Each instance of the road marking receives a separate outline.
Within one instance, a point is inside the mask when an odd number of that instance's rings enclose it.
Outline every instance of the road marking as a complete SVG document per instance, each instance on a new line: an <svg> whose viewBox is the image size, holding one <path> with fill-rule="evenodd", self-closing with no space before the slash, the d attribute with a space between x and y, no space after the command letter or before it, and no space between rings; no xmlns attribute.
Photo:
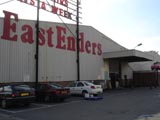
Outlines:
<svg viewBox="0 0 160 120"><path fill-rule="evenodd" d="M123 95L127 95L129 93L126 92L122 92L124 93L113 93L115 94L111 93L111 95L109 92L107 96L114 96L117 95L115 96L119 95L117 96Z"/></svg>
<svg viewBox="0 0 160 120"><path fill-rule="evenodd" d="M139 118L135 120L150 120L148 119L153 118L153 115L149 114L144 114L146 115L141 115L137 117Z"/></svg>
<svg viewBox="0 0 160 120"><path fill-rule="evenodd" d="M38 104L34 104L33 102L33 105L40 105L42 106L37 108L33 108L22 110L18 110L16 111L12 110L0 109L0 111L11 113L13 114L18 113L30 111L42 109L54 107L65 105L68 105L69 104L81 102L83 100L79 100L75 101L72 101L67 103L57 104L52 105Z"/></svg>
<svg viewBox="0 0 160 120"><path fill-rule="evenodd" d="M127 95L129 93L125 92L123 93L119 93L116 95Z"/></svg>
<svg viewBox="0 0 160 120"><path fill-rule="evenodd" d="M48 106L48 104L40 103L32 103L32 105L41 106Z"/></svg>
<svg viewBox="0 0 160 120"><path fill-rule="evenodd" d="M17 111L14 113L19 113L24 112L36 110L48 108L59 106L66 105L79 102L83 100L77 100L79 101L74 101L67 103L59 104L49 105L42 107L29 109L27 110L23 110Z"/></svg>
<svg viewBox="0 0 160 120"><path fill-rule="evenodd" d="M0 107L0 111L11 113L16 113L10 110L2 109Z"/></svg>

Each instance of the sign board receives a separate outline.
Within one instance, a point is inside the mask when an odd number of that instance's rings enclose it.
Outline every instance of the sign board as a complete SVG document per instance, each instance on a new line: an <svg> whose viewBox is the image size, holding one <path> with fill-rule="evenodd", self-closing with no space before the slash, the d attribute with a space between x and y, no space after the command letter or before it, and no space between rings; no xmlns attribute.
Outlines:
<svg viewBox="0 0 160 120"><path fill-rule="evenodd" d="M73 21L76 21L76 3L71 1L65 0L40 0L40 2L39 0L40 4L39 8L46 11L50 12L54 14L56 14L60 16L64 17ZM38 6L38 0L17 0L19 1L26 4L36 7Z"/></svg>

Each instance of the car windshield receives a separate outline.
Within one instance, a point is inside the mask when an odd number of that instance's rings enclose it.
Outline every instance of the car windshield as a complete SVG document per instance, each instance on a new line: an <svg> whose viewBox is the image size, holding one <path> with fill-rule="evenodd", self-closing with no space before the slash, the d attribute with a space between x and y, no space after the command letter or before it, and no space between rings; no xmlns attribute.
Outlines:
<svg viewBox="0 0 160 120"><path fill-rule="evenodd" d="M14 89L18 91L25 90L30 90L30 87L27 85L16 85L15 84Z"/></svg>

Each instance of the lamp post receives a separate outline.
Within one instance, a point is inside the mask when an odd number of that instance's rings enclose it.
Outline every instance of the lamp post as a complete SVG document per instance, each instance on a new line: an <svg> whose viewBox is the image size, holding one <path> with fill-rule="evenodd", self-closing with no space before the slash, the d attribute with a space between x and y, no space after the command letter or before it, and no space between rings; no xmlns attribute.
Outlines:
<svg viewBox="0 0 160 120"><path fill-rule="evenodd" d="M135 49L137 47L142 45L142 43L140 43L133 48Z"/></svg>

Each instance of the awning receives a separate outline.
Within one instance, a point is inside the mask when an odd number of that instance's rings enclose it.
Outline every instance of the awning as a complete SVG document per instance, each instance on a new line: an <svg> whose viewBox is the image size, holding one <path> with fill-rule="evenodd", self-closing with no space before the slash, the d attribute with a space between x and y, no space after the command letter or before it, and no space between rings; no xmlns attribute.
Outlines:
<svg viewBox="0 0 160 120"><path fill-rule="evenodd" d="M136 62L149 61L153 61L154 59L155 58L151 55L147 53L135 50L124 50L120 51L108 52L104 52L103 55L103 59L112 59L121 61L130 62Z"/></svg>

